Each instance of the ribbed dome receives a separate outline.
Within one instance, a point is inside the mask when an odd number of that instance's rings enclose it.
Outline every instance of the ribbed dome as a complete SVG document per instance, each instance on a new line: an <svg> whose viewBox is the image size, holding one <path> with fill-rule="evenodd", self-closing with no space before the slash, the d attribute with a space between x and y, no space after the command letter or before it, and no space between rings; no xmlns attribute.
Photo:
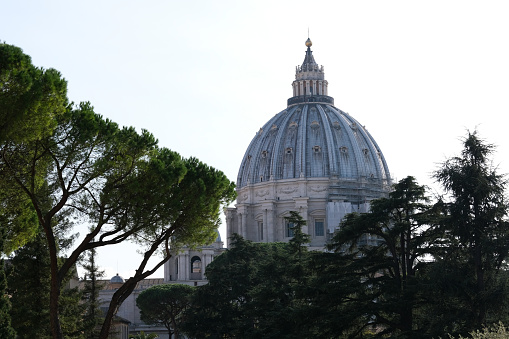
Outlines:
<svg viewBox="0 0 509 339"><path fill-rule="evenodd" d="M267 181L297 178L313 178L334 177L348 179L367 179L387 183L390 177L388 167L381 151L376 142L363 126L348 114L327 103L308 102L292 105L269 120L256 134L245 154L240 167L237 183L238 189L250 184L254 184Z"/></svg>
<svg viewBox="0 0 509 339"><path fill-rule="evenodd" d="M292 83L293 96L287 100L287 108L277 114L260 128L248 147L241 164L237 180L237 205L225 210L228 237L236 233L251 241L264 242L289 241L293 236L290 225L285 218L292 211L297 211L308 224L301 230L310 236L310 248L322 249L348 213L369 211L371 201L386 196L390 190L391 180L387 164L379 147L373 138L362 125L349 115L334 106L334 99L328 93L328 82L325 78L324 67L317 64L310 48L312 44L309 38L306 44L307 49L303 63L296 67L295 79Z"/></svg>

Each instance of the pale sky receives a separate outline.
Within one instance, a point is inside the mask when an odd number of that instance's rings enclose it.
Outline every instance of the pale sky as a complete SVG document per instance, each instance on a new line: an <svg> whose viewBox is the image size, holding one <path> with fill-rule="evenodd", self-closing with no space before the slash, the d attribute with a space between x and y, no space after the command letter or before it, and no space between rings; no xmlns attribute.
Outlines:
<svg viewBox="0 0 509 339"><path fill-rule="evenodd" d="M32 59L34 65L59 70L68 82L68 92L71 102L90 101L97 112L121 125L145 129L157 136L160 145L178 152L185 157L193 156L225 172L232 181L236 181L238 169L245 151L258 129L273 116L286 108L286 101L292 94L291 84L295 76L295 66L302 63L306 48L304 44L309 30L316 62L324 66L330 94L335 100L335 106L348 113L365 126L378 143L388 163L393 178L399 180L409 175L415 176L419 183L435 187L430 175L445 158L459 154L466 131L477 129L481 137L498 146L494 161L501 173L509 173L509 132L506 125L509 112L509 1L232 1L105 1L84 1L2 0L0 4L0 40L21 47ZM128 279L141 259L134 245L127 244L113 249L99 251L99 262L109 278L117 272ZM219 229L225 241L225 224ZM161 269L154 277L164 277Z"/></svg>

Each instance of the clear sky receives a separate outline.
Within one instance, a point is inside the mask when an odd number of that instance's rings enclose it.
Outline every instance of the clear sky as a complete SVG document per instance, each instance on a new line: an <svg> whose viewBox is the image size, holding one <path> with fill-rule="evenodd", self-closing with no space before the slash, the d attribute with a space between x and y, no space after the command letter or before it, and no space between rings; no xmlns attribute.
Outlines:
<svg viewBox="0 0 509 339"><path fill-rule="evenodd" d="M245 150L258 129L270 118L286 108L286 101L292 94L291 84L295 76L295 66L302 63L306 48L304 44L309 30L316 62L325 67L325 77L329 83L329 94L335 98L335 106L349 113L368 129L384 153L393 178L398 180L412 174L421 183L437 188L429 176L445 158L458 154L461 149L460 139L470 130L478 129L481 137L498 146L494 161L501 173L509 173L509 131L507 126L509 107L509 3L505 1L230 1L177 1L169 0L125 1L4 0L0 4L0 40L21 47L37 66L58 69L68 81L69 99L75 102L90 101L97 112L121 125L147 129L159 139L160 145L176 151L186 157L193 156L223 171L234 182ZM140 257L133 245L124 245L114 249L99 251L99 261L109 278L117 272L127 278L132 274ZM224 240L225 225L220 228Z"/></svg>

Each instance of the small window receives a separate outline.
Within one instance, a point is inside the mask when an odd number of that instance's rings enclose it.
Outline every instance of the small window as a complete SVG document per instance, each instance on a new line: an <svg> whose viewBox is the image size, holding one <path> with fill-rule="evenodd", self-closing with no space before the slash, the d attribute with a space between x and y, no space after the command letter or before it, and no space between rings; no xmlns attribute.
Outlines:
<svg viewBox="0 0 509 339"><path fill-rule="evenodd" d="M175 261L175 274L178 275L179 271L179 267L178 258L176 258Z"/></svg>
<svg viewBox="0 0 509 339"><path fill-rule="evenodd" d="M294 237L294 224L290 222L287 222L286 225L286 236L289 237Z"/></svg>
<svg viewBox="0 0 509 339"><path fill-rule="evenodd" d="M263 222L259 221L258 224L260 239L261 240L263 240L264 236L263 231Z"/></svg>
<svg viewBox="0 0 509 339"><path fill-rule="evenodd" d="M324 220L322 219L316 219L314 225L315 236L324 236Z"/></svg>
<svg viewBox="0 0 509 339"><path fill-rule="evenodd" d="M315 153L319 153L321 151L321 147L317 145L313 147L314 154Z"/></svg>
<svg viewBox="0 0 509 339"><path fill-rule="evenodd" d="M286 151L285 151L287 155L293 154L292 153L293 149L290 147L286 148Z"/></svg>
<svg viewBox="0 0 509 339"><path fill-rule="evenodd" d="M268 153L269 152L265 150L261 152L261 156L262 158L266 158Z"/></svg>

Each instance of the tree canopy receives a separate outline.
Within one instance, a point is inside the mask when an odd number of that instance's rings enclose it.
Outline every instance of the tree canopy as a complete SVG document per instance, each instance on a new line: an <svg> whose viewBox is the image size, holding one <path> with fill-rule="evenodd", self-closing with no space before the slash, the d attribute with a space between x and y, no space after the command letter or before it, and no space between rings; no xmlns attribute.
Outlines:
<svg viewBox="0 0 509 339"><path fill-rule="evenodd" d="M18 47L0 42L0 144L9 141L22 142L35 139L50 134L55 126L55 117L63 113L68 105L67 92L67 83L60 73L54 69L45 70L32 65L31 58Z"/></svg>
<svg viewBox="0 0 509 339"><path fill-rule="evenodd" d="M182 284L165 284L154 286L140 293L136 300L136 304L140 310L140 314L141 320L148 324L162 325L167 328L170 339L173 335L177 338L179 337L181 320L186 309L190 306L191 296L193 292L193 287Z"/></svg>
<svg viewBox="0 0 509 339"><path fill-rule="evenodd" d="M113 296L100 336L106 338L111 321L118 307L132 291L138 282L156 271L169 257L169 248L183 243L200 244L213 240L219 221L220 207L235 198L234 184L221 172L193 158L185 159L175 152L157 146L157 141L152 134L144 130L139 133L132 127L119 128L117 124L97 114L89 103L62 107L66 100L61 100L57 115L55 110L44 115L45 126L51 127L51 131L20 140L9 136L0 145L0 198L6 213L2 215L8 230L8 238L14 239L23 232L33 234L39 227L43 230L48 248L50 264L50 313L52 333L55 338L63 337L58 315L61 285L65 277L85 252L99 247L129 241L137 242L145 248L145 253L135 274ZM57 229L73 230L74 221L90 225L90 230L62 263L58 259ZM11 91L12 97L1 97L1 105L12 106L21 94ZM155 254L162 254L160 261L152 267L147 267L148 259ZM34 113L22 106L16 115ZM5 71L7 77L17 72L12 69ZM28 96L28 101L40 98ZM27 206L21 210L15 206ZM18 55L19 49L12 48Z"/></svg>
<svg viewBox="0 0 509 339"><path fill-rule="evenodd" d="M233 235L231 248L216 258L207 268L206 273L208 284L196 288L191 307L186 312L183 325L184 333L193 338L284 338L307 337L308 314L309 304L304 292L309 275L309 267L308 263L309 253L306 248L307 236L300 231L305 222L295 211L289 215L289 220L294 223L294 239L289 243L255 243L248 241L237 235Z"/></svg>
<svg viewBox="0 0 509 339"><path fill-rule="evenodd" d="M445 161L435 173L434 177L446 189L446 195L442 198L443 216L437 228L441 236L440 247L434 252L437 287L434 291L442 301L450 302L448 307L438 307L433 310L434 314L441 314L454 325L451 329L463 334L474 329L479 329L483 324L501 321L500 315L508 308L507 263L509 252L509 223L507 218L509 209L505 195L507 181L503 175L499 174L491 159L495 147L485 142L475 132L469 133L463 141L462 153ZM454 314L454 319L448 319L450 314Z"/></svg>

